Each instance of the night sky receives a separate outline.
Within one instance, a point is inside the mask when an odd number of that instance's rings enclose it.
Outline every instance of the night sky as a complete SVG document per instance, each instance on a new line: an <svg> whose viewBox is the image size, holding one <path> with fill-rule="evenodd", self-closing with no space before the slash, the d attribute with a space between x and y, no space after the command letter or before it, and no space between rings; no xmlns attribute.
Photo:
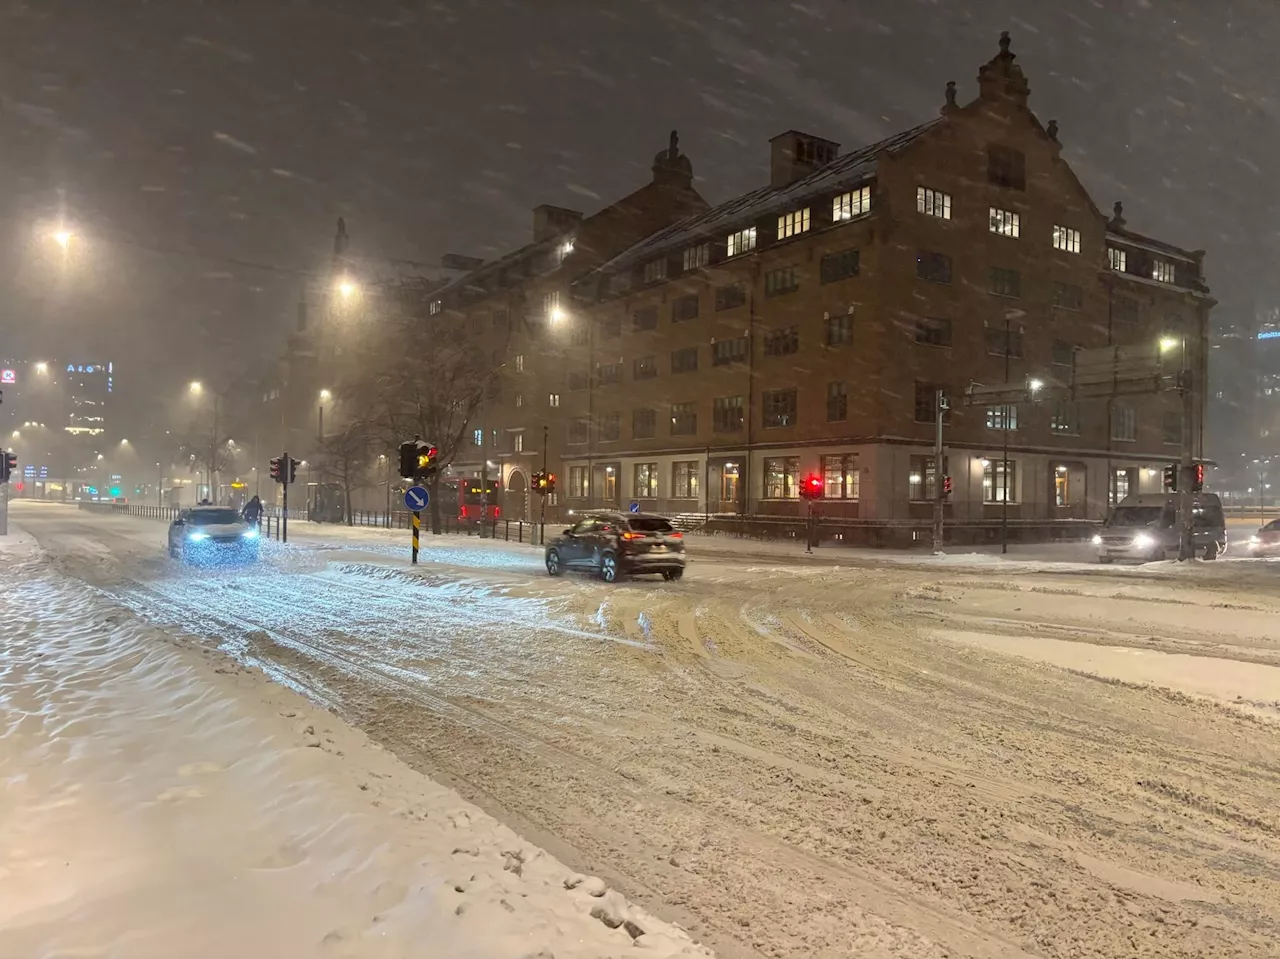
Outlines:
<svg viewBox="0 0 1280 959"><path fill-rule="evenodd" d="M791 127L827 136L850 150L936 114L948 79L959 81L962 102L975 94L974 76L1006 28L1031 84L1033 110L1060 123L1064 153L1103 210L1121 198L1131 228L1204 250L1221 325L1280 298L1276 224L1280 154L1275 53L1280 22L1274 3L1227 0L801 0L556 0L445 2L305 0L0 0L0 356L107 354L121 366L122 399L138 411L176 396L184 380L254 373L282 341L305 271L322 267L337 215L345 216L355 252L384 274L390 258L435 263L444 251L492 257L529 239L532 206L548 202L589 212L647 182L651 159L677 127L704 196L714 203L767 180L767 139ZM39 228L64 212L80 236L65 263Z"/></svg>

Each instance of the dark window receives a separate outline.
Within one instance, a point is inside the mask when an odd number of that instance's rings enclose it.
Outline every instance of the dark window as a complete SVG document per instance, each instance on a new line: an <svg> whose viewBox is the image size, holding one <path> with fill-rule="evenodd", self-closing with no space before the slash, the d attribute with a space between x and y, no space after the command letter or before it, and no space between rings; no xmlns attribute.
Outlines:
<svg viewBox="0 0 1280 959"><path fill-rule="evenodd" d="M656 414L653 409L635 409L632 414L633 418L632 432L633 438L638 439L652 438L655 434Z"/></svg>
<svg viewBox="0 0 1280 959"><path fill-rule="evenodd" d="M568 432L568 438L567 442L574 445L587 443L588 439L588 420L580 419L570 422Z"/></svg>
<svg viewBox="0 0 1280 959"><path fill-rule="evenodd" d="M825 341L827 346L838 346L850 343L852 338L852 330L853 316L847 313L834 316L828 316L825 320Z"/></svg>
<svg viewBox="0 0 1280 959"><path fill-rule="evenodd" d="M745 336L731 339L719 340L713 345L713 365L724 365L736 362L744 362L747 357L747 340Z"/></svg>
<svg viewBox="0 0 1280 959"><path fill-rule="evenodd" d="M934 456L911 456L909 462L908 485L908 496L910 501L932 501L936 495L937 489L936 485L937 473ZM944 471L948 468L949 459L944 457L943 462Z"/></svg>
<svg viewBox="0 0 1280 959"><path fill-rule="evenodd" d="M501 333L509 331L509 315L507 311L503 310L493 311L492 318L493 328L495 332Z"/></svg>
<svg viewBox="0 0 1280 959"><path fill-rule="evenodd" d="M616 338L621 336L622 326L622 318L619 316L610 316L602 320L600 325L601 331L602 338Z"/></svg>
<svg viewBox="0 0 1280 959"><path fill-rule="evenodd" d="M651 355L650 356L640 357L633 360L633 379L638 380L652 378L658 376L658 369L655 356Z"/></svg>
<svg viewBox="0 0 1280 959"><path fill-rule="evenodd" d="M794 388L788 390L764 391L762 398L763 426L768 428L794 426L796 422L797 392Z"/></svg>
<svg viewBox="0 0 1280 959"><path fill-rule="evenodd" d="M990 270L989 283L989 292L998 295L1012 297L1021 297L1021 291L1020 274L1015 270L993 266Z"/></svg>
<svg viewBox="0 0 1280 959"><path fill-rule="evenodd" d="M570 372L568 378L568 390L573 391L584 390L588 388L589 382L588 375L583 372Z"/></svg>
<svg viewBox="0 0 1280 959"><path fill-rule="evenodd" d="M1171 410L1163 412L1162 421L1163 442L1167 444L1180 444L1182 440L1182 416L1180 412Z"/></svg>
<svg viewBox="0 0 1280 959"><path fill-rule="evenodd" d="M1052 346L1052 361L1053 365L1065 366L1072 366L1074 361L1074 355L1076 350L1076 346L1069 342L1061 340L1054 340Z"/></svg>
<svg viewBox="0 0 1280 959"><path fill-rule="evenodd" d="M746 294L745 287L741 284L733 284L719 287L715 290L715 310L722 311L743 305L746 301Z"/></svg>
<svg viewBox="0 0 1280 959"><path fill-rule="evenodd" d="M1058 434L1075 435L1079 434L1079 417L1076 405L1070 401L1058 400L1052 409L1050 423L1051 431Z"/></svg>
<svg viewBox="0 0 1280 959"><path fill-rule="evenodd" d="M944 283L950 283L952 279L952 261L950 257L940 253L921 250L917 254L917 277L931 282Z"/></svg>
<svg viewBox="0 0 1280 959"><path fill-rule="evenodd" d="M917 319L915 340L918 343L949 348L952 344L952 320L945 318L922 317Z"/></svg>
<svg viewBox="0 0 1280 959"><path fill-rule="evenodd" d="M697 417L694 403L683 403L681 404L673 404L671 408L671 436L695 435L697 431Z"/></svg>
<svg viewBox="0 0 1280 959"><path fill-rule="evenodd" d="M764 338L764 356L777 356L790 355L798 352L799 344L799 338L798 325L766 332Z"/></svg>
<svg viewBox="0 0 1280 959"><path fill-rule="evenodd" d="M936 407L938 390L942 390L945 398L947 391L941 384L917 382L915 386L915 410L914 417L917 422L923 422L932 423L936 422L937 411ZM949 408L944 411L943 417L944 423L949 423L951 417Z"/></svg>
<svg viewBox="0 0 1280 959"><path fill-rule="evenodd" d="M744 424L744 411L743 398L739 396L714 398L713 407L713 428L716 433L739 432Z"/></svg>
<svg viewBox="0 0 1280 959"><path fill-rule="evenodd" d="M848 413L848 397L846 384L842 382L829 382L827 390L827 421L832 422L846 421Z"/></svg>
<svg viewBox="0 0 1280 959"><path fill-rule="evenodd" d="M850 249L825 255L820 260L820 282L824 284L838 281L859 275L860 255L858 249Z"/></svg>
<svg viewBox="0 0 1280 959"><path fill-rule="evenodd" d="M607 442L618 441L620 438L620 414L616 413L609 413L601 416L599 420L599 440Z"/></svg>
<svg viewBox="0 0 1280 959"><path fill-rule="evenodd" d="M1129 297L1116 295L1112 303L1112 319L1115 324L1131 326L1139 324L1139 305L1137 301Z"/></svg>
<svg viewBox="0 0 1280 959"><path fill-rule="evenodd" d="M991 183L1011 189L1026 190L1025 155L1020 151L1006 146L992 145L988 147L988 178Z"/></svg>
<svg viewBox="0 0 1280 959"><path fill-rule="evenodd" d="M622 370L621 363L613 363L609 364L598 364L596 368L596 379L598 385L605 385L619 383L622 379Z"/></svg>
<svg viewBox="0 0 1280 959"><path fill-rule="evenodd" d="M766 272L764 278L766 296L775 296L799 290L799 282L794 267L786 267Z"/></svg>
<svg viewBox="0 0 1280 959"><path fill-rule="evenodd" d="M475 315L471 317L470 327L472 334L477 335L483 334L485 327L483 315Z"/></svg>
<svg viewBox="0 0 1280 959"><path fill-rule="evenodd" d="M658 311L656 307L648 307L635 311L632 316L633 322L633 331L639 331L651 330L656 329L658 322Z"/></svg>
<svg viewBox="0 0 1280 959"><path fill-rule="evenodd" d="M695 294L689 294L676 298L672 303L672 322L681 322L697 318L699 314L699 297Z"/></svg>
<svg viewBox="0 0 1280 959"><path fill-rule="evenodd" d="M698 367L698 348L694 346L672 351L671 356L671 368L673 373L683 373L696 371Z"/></svg>
<svg viewBox="0 0 1280 959"><path fill-rule="evenodd" d="M984 329L984 338L987 352L994 355L1015 358L1021 358L1023 354L1023 335L1020 329L1006 328L1002 326L989 326Z"/></svg>
<svg viewBox="0 0 1280 959"><path fill-rule="evenodd" d="M574 325L571 336L571 343L575 346L586 346L589 342L590 332L588 328L585 324Z"/></svg>
<svg viewBox="0 0 1280 959"><path fill-rule="evenodd" d="M1083 291L1080 286L1055 280L1053 288L1053 305L1064 309L1075 310L1081 310L1083 305Z"/></svg>

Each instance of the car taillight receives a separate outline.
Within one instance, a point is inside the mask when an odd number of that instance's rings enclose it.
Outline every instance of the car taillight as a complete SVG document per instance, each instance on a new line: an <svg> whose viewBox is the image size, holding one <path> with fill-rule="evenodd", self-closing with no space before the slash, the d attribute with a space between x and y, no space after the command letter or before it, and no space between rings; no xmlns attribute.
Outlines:
<svg viewBox="0 0 1280 959"><path fill-rule="evenodd" d="M666 534L668 537L674 539L683 539L683 534L679 531L672 531Z"/></svg>
<svg viewBox="0 0 1280 959"><path fill-rule="evenodd" d="M495 519L499 517L499 507L495 505L493 508L493 515Z"/></svg>
<svg viewBox="0 0 1280 959"><path fill-rule="evenodd" d="M636 540L642 538L642 534L634 532L623 532L621 535L621 539L628 541Z"/></svg>
<svg viewBox="0 0 1280 959"><path fill-rule="evenodd" d="M468 509L464 504L460 509L460 518L468 518Z"/></svg>

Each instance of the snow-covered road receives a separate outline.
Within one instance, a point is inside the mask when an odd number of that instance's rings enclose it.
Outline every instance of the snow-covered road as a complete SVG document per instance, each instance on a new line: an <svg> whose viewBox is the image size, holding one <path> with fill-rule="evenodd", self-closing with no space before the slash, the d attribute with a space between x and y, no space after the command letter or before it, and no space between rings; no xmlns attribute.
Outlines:
<svg viewBox="0 0 1280 959"><path fill-rule="evenodd" d="M1159 565L1138 569L899 558L832 565L709 543L681 584L630 581L611 588L584 578L548 579L535 549L463 539L427 540L422 567L406 568L403 534L301 528L257 570L213 573L177 569L162 556L162 523L19 505L14 517L50 551L61 570L104 590L111 601L228 651L310 696L575 868L599 875L661 917L683 924L724 956L1247 957L1280 955L1280 821L1273 810L1280 781L1280 564Z"/></svg>

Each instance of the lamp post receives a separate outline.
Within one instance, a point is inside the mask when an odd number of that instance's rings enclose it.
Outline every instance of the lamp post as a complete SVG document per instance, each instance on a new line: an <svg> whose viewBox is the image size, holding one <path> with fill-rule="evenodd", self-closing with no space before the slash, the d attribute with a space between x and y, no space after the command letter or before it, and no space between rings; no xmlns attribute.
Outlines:
<svg viewBox="0 0 1280 959"><path fill-rule="evenodd" d="M211 392L213 397L212 416L212 430L209 443L209 454L207 476L207 494L210 502L214 502L216 496L215 487L215 481L217 470L219 421L220 417L220 393L216 390ZM196 397L204 395L204 385L199 381L192 381L189 386L190 393Z"/></svg>
<svg viewBox="0 0 1280 959"><path fill-rule="evenodd" d="M330 400L332 395L329 389L320 389L319 394L318 417L318 429L317 436L320 443L324 442L324 404Z"/></svg>

